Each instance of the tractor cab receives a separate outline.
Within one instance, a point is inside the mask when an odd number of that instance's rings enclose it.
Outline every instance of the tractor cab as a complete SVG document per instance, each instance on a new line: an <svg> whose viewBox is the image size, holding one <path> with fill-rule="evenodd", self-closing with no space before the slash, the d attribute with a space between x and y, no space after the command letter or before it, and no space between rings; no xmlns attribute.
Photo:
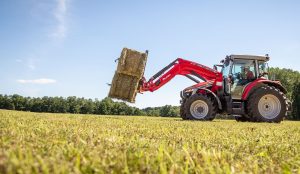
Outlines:
<svg viewBox="0 0 300 174"><path fill-rule="evenodd" d="M226 56L226 58L220 62L224 63L223 64L222 72L224 81L224 90L225 94L230 95L231 95L232 99L235 100L241 100L244 89L248 84L256 80L257 79L268 79L268 66L267 61L269 60L269 56L268 55L264 56L242 55L229 55L231 56Z"/></svg>

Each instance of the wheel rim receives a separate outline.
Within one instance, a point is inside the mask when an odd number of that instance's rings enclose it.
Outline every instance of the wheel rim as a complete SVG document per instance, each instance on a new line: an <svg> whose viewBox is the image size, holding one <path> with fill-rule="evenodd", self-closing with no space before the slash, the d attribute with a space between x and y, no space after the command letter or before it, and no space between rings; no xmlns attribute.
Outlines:
<svg viewBox="0 0 300 174"><path fill-rule="evenodd" d="M270 94L266 94L268 95L264 95L259 101L258 104L258 108L259 112L264 118L268 119L272 119L278 116L281 110L281 104L279 100L276 96Z"/></svg>
<svg viewBox="0 0 300 174"><path fill-rule="evenodd" d="M190 111L192 116L198 119L201 119L205 117L205 115L206 117L209 111L209 108L207 103L201 100L197 100L195 101L191 104Z"/></svg>

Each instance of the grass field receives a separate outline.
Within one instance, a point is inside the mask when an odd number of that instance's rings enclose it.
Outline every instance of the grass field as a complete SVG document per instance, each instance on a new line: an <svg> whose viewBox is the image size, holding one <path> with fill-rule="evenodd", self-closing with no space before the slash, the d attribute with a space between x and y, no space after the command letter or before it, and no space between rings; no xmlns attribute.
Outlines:
<svg viewBox="0 0 300 174"><path fill-rule="evenodd" d="M285 121L280 124L254 123L238 123L234 121L217 120L210 122L183 121L180 119L174 118L115 116L102 116L58 114L32 113L0 110L0 173L137 173L249 173L300 173L300 122Z"/></svg>

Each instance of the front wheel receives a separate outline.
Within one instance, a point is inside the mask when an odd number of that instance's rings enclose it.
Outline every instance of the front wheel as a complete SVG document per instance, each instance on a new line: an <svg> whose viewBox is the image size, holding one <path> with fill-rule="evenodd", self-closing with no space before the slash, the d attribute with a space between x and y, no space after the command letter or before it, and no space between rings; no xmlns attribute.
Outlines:
<svg viewBox="0 0 300 174"><path fill-rule="evenodd" d="M214 103L208 96L199 94L195 94L193 95L187 99L184 105L184 113L186 114L186 118L187 118L191 120L197 120L210 121L214 119L216 115L216 107L214 104Z"/></svg>
<svg viewBox="0 0 300 174"><path fill-rule="evenodd" d="M248 113L248 114L254 121L263 122L281 122L286 115L287 111L286 97L285 96L280 90L274 87L268 86L264 87L261 87L254 91L249 98L247 107Z"/></svg>

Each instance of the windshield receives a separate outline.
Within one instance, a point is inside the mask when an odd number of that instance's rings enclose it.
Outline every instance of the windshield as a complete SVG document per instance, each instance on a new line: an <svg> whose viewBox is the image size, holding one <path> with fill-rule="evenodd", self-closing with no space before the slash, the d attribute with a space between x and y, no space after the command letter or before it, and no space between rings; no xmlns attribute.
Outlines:
<svg viewBox="0 0 300 174"><path fill-rule="evenodd" d="M262 61L258 61L259 75L262 79L263 78L268 79L268 64L266 62Z"/></svg>

